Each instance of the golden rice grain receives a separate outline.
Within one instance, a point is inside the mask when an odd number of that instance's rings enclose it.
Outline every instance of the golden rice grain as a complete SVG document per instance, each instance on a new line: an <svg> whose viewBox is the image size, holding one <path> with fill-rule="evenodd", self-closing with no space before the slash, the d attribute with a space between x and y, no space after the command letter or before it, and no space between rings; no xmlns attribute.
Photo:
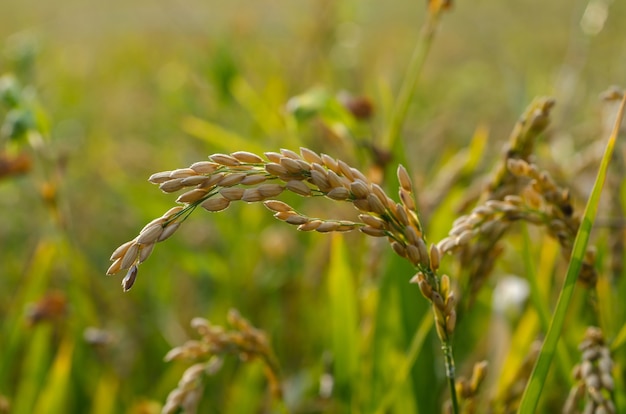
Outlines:
<svg viewBox="0 0 626 414"><path fill-rule="evenodd" d="M150 243L152 244L148 244L140 246L138 259L137 263L140 264L144 262L150 255L155 247L156 243ZM156 240L159 241L161 240Z"/></svg>
<svg viewBox="0 0 626 414"><path fill-rule="evenodd" d="M407 256L407 252L405 246L396 241L395 241L391 243L391 245L392 249L400 256L406 258Z"/></svg>
<svg viewBox="0 0 626 414"><path fill-rule="evenodd" d="M257 187L258 191L264 199L266 198L273 197L277 196L283 192L285 188L285 186L278 184L263 184Z"/></svg>
<svg viewBox="0 0 626 414"><path fill-rule="evenodd" d="M300 159L300 155L291 150L282 148L281 147L280 152L284 157L290 158L296 160Z"/></svg>
<svg viewBox="0 0 626 414"><path fill-rule="evenodd" d="M306 223L302 224L297 227L298 230L303 231L311 231L316 229L324 222L320 220L311 220Z"/></svg>
<svg viewBox="0 0 626 414"><path fill-rule="evenodd" d="M278 163L269 163L265 164L264 169L270 174L276 176L284 176L289 174L288 170L285 167Z"/></svg>
<svg viewBox="0 0 626 414"><path fill-rule="evenodd" d="M245 202L250 202L248 203L263 201L265 198L258 190L257 188L247 188L249 189L245 189L242 195L241 200Z"/></svg>
<svg viewBox="0 0 626 414"><path fill-rule="evenodd" d="M335 159L326 154L321 154L321 158L325 166L332 171L338 174L342 173L341 172L337 162Z"/></svg>
<svg viewBox="0 0 626 414"><path fill-rule="evenodd" d="M162 222L157 222L148 227L141 231L139 235L136 240L137 244L150 244L155 243L163 231L164 226Z"/></svg>
<svg viewBox="0 0 626 414"><path fill-rule="evenodd" d="M250 152L244 151L238 151L230 154L231 156L239 161L247 163L263 163L264 161L262 158L257 155Z"/></svg>
<svg viewBox="0 0 626 414"><path fill-rule="evenodd" d="M279 212L283 212L292 211L293 209L292 207L285 203L281 201L275 200L268 200L264 202L265 206L272 211Z"/></svg>
<svg viewBox="0 0 626 414"><path fill-rule="evenodd" d="M291 215L284 220L286 223L294 225L299 225L307 223L309 220L308 218L297 214L293 215Z"/></svg>
<svg viewBox="0 0 626 414"><path fill-rule="evenodd" d="M431 244L429 253L430 261L430 266L433 271L436 272L439 268L441 254L436 244Z"/></svg>
<svg viewBox="0 0 626 414"><path fill-rule="evenodd" d="M312 184L319 188L319 190L326 193L330 192L333 188L329 183L327 175L316 170L311 170L311 176L309 180Z"/></svg>
<svg viewBox="0 0 626 414"><path fill-rule="evenodd" d="M324 163L323 162L321 158L318 154L311 150L307 148L301 146L300 151L301 155L303 159L311 164L315 163L320 164Z"/></svg>
<svg viewBox="0 0 626 414"><path fill-rule="evenodd" d="M368 214L359 214L359 218L362 222L371 227L378 229L383 229L387 228L387 222L377 217L372 216Z"/></svg>
<svg viewBox="0 0 626 414"><path fill-rule="evenodd" d="M351 168L348 164L341 160L337 160L338 165L341 173L341 175L345 176L349 181L354 181L355 179L354 175Z"/></svg>
<svg viewBox="0 0 626 414"><path fill-rule="evenodd" d="M255 174L253 175L247 175L241 182L242 185L254 185L259 184L267 180L267 178L265 175Z"/></svg>
<svg viewBox="0 0 626 414"><path fill-rule="evenodd" d="M237 166L241 164L237 159L229 155L223 154L214 154L209 157L209 159L210 159L214 162L221 165L228 166Z"/></svg>
<svg viewBox="0 0 626 414"><path fill-rule="evenodd" d="M241 200L243 196L244 192L245 189L240 187L229 187L225 188L221 188L219 192L221 196L231 201Z"/></svg>
<svg viewBox="0 0 626 414"><path fill-rule="evenodd" d="M359 228L360 231L367 235L374 237L384 237L389 235L388 231L378 228L377 228L367 225L368 226L363 226Z"/></svg>
<svg viewBox="0 0 626 414"><path fill-rule="evenodd" d="M400 198L402 203L403 204L410 210L416 211L416 205L412 195L410 192L403 188L402 187L399 191Z"/></svg>
<svg viewBox="0 0 626 414"><path fill-rule="evenodd" d="M311 188L303 182L298 180L291 180L286 183L286 188L291 191L299 195L304 196L309 196L313 193L312 192Z"/></svg>
<svg viewBox="0 0 626 414"><path fill-rule="evenodd" d="M363 181L363 182L367 182L369 181L368 179L362 172L355 168L351 168L352 175L354 178L355 179L359 179Z"/></svg>
<svg viewBox="0 0 626 414"><path fill-rule="evenodd" d="M229 187L240 184L241 182L247 175L246 173L230 173L232 174L228 174L224 177L218 182L215 184L221 187Z"/></svg>
<svg viewBox="0 0 626 414"><path fill-rule="evenodd" d="M343 187L345 186L345 182L342 179L338 174L331 170L328 170L326 174L329 183L332 188Z"/></svg>
<svg viewBox="0 0 626 414"><path fill-rule="evenodd" d="M139 246L135 241L127 250L122 258L120 265L120 270L129 268L138 258Z"/></svg>
<svg viewBox="0 0 626 414"><path fill-rule="evenodd" d="M208 191L205 189L199 189L197 188L186 192L180 195L176 200L177 203L187 203L187 204L196 202L202 198L207 195Z"/></svg>
<svg viewBox="0 0 626 414"><path fill-rule="evenodd" d="M412 191L412 185L410 177L407 171L404 166L400 165L399 165L397 169L397 177L402 189L404 189L406 192L411 193Z"/></svg>
<svg viewBox="0 0 626 414"><path fill-rule="evenodd" d="M350 184L350 191L356 199L363 199L367 198L370 193L370 191L366 183L359 179L357 179Z"/></svg>
<svg viewBox="0 0 626 414"><path fill-rule="evenodd" d="M349 190L343 187L336 187L327 192L326 196L331 199L341 201L346 200L350 198L351 194Z"/></svg>
<svg viewBox="0 0 626 414"><path fill-rule="evenodd" d="M159 172L151 175L148 180L149 181L154 184L160 184L167 181L171 180L170 173L171 175L171 171L162 171L164 172Z"/></svg>
<svg viewBox="0 0 626 414"><path fill-rule="evenodd" d="M217 185L226 175L227 174L221 173L216 173L211 175L204 181L199 185L199 188L210 189Z"/></svg>
<svg viewBox="0 0 626 414"><path fill-rule="evenodd" d="M135 243L135 240L131 240L123 244L116 249L115 250L112 254L110 258L111 262L117 259L122 257L133 243Z"/></svg>
<svg viewBox="0 0 626 414"><path fill-rule="evenodd" d="M274 214L274 217L280 220L285 221L291 217L295 216L299 216L299 214L292 210L288 210L290 211L279 211ZM302 224L304 223L299 223Z"/></svg>
<svg viewBox="0 0 626 414"><path fill-rule="evenodd" d="M201 184L208 179L206 176L202 175L197 175L188 177L182 179L181 183L183 187L187 187L194 186Z"/></svg>
<svg viewBox="0 0 626 414"><path fill-rule="evenodd" d="M283 157L283 155L279 153L275 152L265 152L264 155L273 163L280 163L280 161Z"/></svg>
<svg viewBox="0 0 626 414"><path fill-rule="evenodd" d="M369 201L366 199L358 199L353 201L353 205L359 210L363 212L371 212L372 210Z"/></svg>
<svg viewBox="0 0 626 414"><path fill-rule="evenodd" d="M170 172L170 178L174 179L181 178L185 178L198 175L197 174L193 169L187 168L180 168L182 169L177 169Z"/></svg>
<svg viewBox="0 0 626 414"><path fill-rule="evenodd" d="M200 206L211 212L217 212L225 210L230 205L230 201L226 198L219 196L221 197L216 197L210 198L204 201Z"/></svg>
<svg viewBox="0 0 626 414"><path fill-rule="evenodd" d="M171 236L173 234L174 234L181 224L181 222L170 222L163 230L163 231L157 240L157 242L161 242L165 240Z"/></svg>
<svg viewBox="0 0 626 414"><path fill-rule="evenodd" d="M219 164L209 161L200 161L202 162L197 162L192 164L189 168L195 171L196 173L201 174L210 174L216 171L220 166Z"/></svg>
<svg viewBox="0 0 626 414"><path fill-rule="evenodd" d="M324 221L314 230L321 233L332 232L338 230L340 226L340 223L332 221Z"/></svg>
<svg viewBox="0 0 626 414"><path fill-rule="evenodd" d="M179 178L175 179L171 179L168 181L164 182L159 185L159 187L163 192L168 193L174 192L178 191L183 188L182 180L184 180L182 178Z"/></svg>
<svg viewBox="0 0 626 414"><path fill-rule="evenodd" d="M370 207L370 211L377 214L382 215L386 214L386 209L382 202L381 201L375 194L371 193L367 196L367 200L368 202Z"/></svg>
<svg viewBox="0 0 626 414"><path fill-rule="evenodd" d="M295 160L291 158L282 158L280 161L280 165L284 167L290 174L299 174L303 171L299 163Z"/></svg>
<svg viewBox="0 0 626 414"><path fill-rule="evenodd" d="M114 261L107 270L106 273L108 275L112 275L120 271L121 270L121 266L122 258L120 257L121 258L114 259Z"/></svg>
<svg viewBox="0 0 626 414"><path fill-rule="evenodd" d="M414 245L413 244L409 244L405 246L405 247L408 259L410 260L412 264L416 266L421 263L422 260L421 257L419 249Z"/></svg>
<svg viewBox="0 0 626 414"><path fill-rule="evenodd" d="M394 216L398 221L401 224L405 226L409 226L411 224L409 220L409 218L403 206L399 204L396 204L394 210Z"/></svg>

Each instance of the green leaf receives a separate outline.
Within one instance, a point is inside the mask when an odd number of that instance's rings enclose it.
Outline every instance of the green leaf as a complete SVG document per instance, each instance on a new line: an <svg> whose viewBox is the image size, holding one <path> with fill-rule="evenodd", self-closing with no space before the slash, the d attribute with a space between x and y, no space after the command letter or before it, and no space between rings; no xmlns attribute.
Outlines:
<svg viewBox="0 0 626 414"><path fill-rule="evenodd" d="M335 385L338 397L350 407L352 404L352 398L355 392L355 386L358 380L358 361L359 357L357 307L356 288L344 240L340 235L333 235L331 246L330 261L328 271L328 283L331 309L330 320L332 336L332 345L334 360Z"/></svg>

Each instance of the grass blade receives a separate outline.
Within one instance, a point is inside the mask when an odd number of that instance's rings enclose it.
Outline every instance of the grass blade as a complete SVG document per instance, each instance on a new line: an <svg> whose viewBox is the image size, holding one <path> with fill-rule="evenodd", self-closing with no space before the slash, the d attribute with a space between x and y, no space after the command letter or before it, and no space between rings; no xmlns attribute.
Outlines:
<svg viewBox="0 0 626 414"><path fill-rule="evenodd" d="M331 310L332 342L334 362L334 368L337 391L341 400L351 407L355 391L354 387L358 380L358 356L359 358L357 307L356 289L344 239L339 235L333 235L328 275L328 279Z"/></svg>
<svg viewBox="0 0 626 414"><path fill-rule="evenodd" d="M552 359L556 349L567 311L582 264L590 234L596 215L600 199L601 191L605 181L608 167L613 151L623 117L626 104L626 94L624 94L615 122L614 127L606 147L592 191L586 206L580 227L575 240L563 287L560 293L552 320L536 364L523 395L518 413L531 413L536 412L539 399L546 380Z"/></svg>

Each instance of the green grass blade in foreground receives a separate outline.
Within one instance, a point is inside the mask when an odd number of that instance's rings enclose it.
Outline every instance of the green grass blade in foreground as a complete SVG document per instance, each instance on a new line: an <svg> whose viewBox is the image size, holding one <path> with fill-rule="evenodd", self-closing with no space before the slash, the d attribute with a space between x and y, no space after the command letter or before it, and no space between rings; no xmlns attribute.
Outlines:
<svg viewBox="0 0 626 414"><path fill-rule="evenodd" d="M328 270L328 283L331 312L332 342L334 369L337 394L342 403L346 404L348 408L352 409L353 399L358 381L358 361L359 355L357 305L356 290L347 250L344 239L339 235L333 235L332 239L329 265Z"/></svg>
<svg viewBox="0 0 626 414"><path fill-rule="evenodd" d="M555 354L557 345L564 322L566 314L582 264L590 234L598 208L601 191L605 181L608 167L619 131L626 103L626 94L625 94L618 112L613 130L606 147L592 191L586 206L580 227L574 243L572 254L568 267L564 284L559 296L552 320L537 361L523 395L520 407L518 412L523 414L536 412L539 399L547 377L553 355Z"/></svg>
<svg viewBox="0 0 626 414"><path fill-rule="evenodd" d="M405 383L414 364L417 359L419 353L423 346L427 336L433 325L433 319L431 313L426 313L422 319L419 328L415 332L411 342L409 350L403 363L396 372L393 382L384 396L375 412L381 414L388 412L396 397L402 384Z"/></svg>

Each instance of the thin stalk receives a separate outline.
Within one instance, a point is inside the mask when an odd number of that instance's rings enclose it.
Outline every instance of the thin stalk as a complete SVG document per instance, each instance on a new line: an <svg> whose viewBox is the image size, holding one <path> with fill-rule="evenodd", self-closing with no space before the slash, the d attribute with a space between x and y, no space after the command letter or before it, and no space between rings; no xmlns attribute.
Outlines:
<svg viewBox="0 0 626 414"><path fill-rule="evenodd" d="M452 405L452 412L455 414L460 413L457 399L455 379L455 367L453 354L451 345L449 341L442 341L442 350L444 354L445 360L446 377L447 377L450 390L451 401Z"/></svg>
<svg viewBox="0 0 626 414"><path fill-rule="evenodd" d="M518 413L532 413L536 412L539 399L547 377L551 362L557 346L566 316L568 306L572 296L578 275L582 267L582 261L584 257L592 226L598 209L601 192L605 180L608 167L623 118L626 105L626 93L624 93L612 132L607 144L589 199L586 206L579 230L575 239L571 257L563 286L558 299L552 320L536 364L523 394Z"/></svg>
<svg viewBox="0 0 626 414"><path fill-rule="evenodd" d="M383 148L393 149L396 141L402 129L415 89L423 68L434 38L443 7L435 7L429 10L427 19L421 31L415 47L397 99L395 104L390 123L389 128L383 139Z"/></svg>

